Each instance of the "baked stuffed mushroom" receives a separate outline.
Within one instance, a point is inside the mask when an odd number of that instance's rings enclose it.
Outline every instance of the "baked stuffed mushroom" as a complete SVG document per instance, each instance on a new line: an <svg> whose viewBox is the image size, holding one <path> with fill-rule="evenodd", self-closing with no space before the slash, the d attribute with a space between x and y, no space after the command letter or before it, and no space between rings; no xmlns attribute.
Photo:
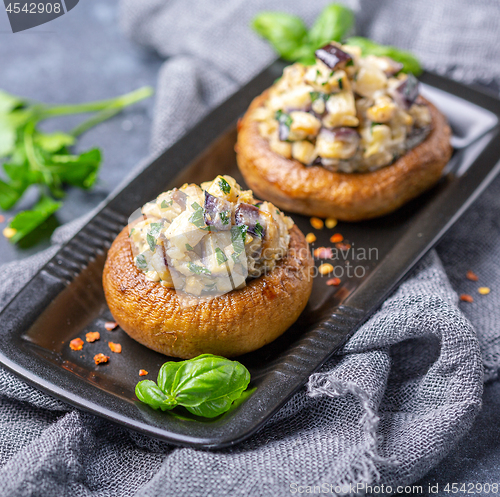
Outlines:
<svg viewBox="0 0 500 497"><path fill-rule="evenodd" d="M411 74L400 73L402 65L386 57L362 56L359 47L332 43L316 51L316 64L308 66L297 63L286 68L281 79L254 100L240 123L236 150L239 167L249 187L260 196L289 211L314 216L335 218L347 221L357 221L387 214L434 185L438 180L451 155L450 130L445 118L431 103L419 95L418 80Z"/></svg>
<svg viewBox="0 0 500 497"><path fill-rule="evenodd" d="M144 205L139 219L128 226L120 233L110 248L104 269L103 282L107 303L117 323L134 339L152 349L170 356L188 358L207 353L231 357L255 350L274 340L295 322L307 303L312 287L312 259L304 236L291 220L269 202L257 201L250 190L244 191L231 176L218 176L215 180L198 186L191 184L163 193L155 201Z"/></svg>

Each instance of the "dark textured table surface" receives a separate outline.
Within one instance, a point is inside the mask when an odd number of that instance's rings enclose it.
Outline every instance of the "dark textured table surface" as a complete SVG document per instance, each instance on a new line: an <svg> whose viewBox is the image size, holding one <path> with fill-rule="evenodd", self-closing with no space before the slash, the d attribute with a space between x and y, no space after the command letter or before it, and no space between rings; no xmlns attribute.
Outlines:
<svg viewBox="0 0 500 497"><path fill-rule="evenodd" d="M5 11L0 10L0 88L16 94L45 102L58 103L73 103L113 97L145 85L155 85L157 72L162 61L154 54L141 49L125 39L119 29L116 0L82 0L73 11L51 22L28 31L12 34ZM154 99L149 99L85 134L78 145L81 150L97 146L103 150L104 159L99 182L92 192L84 192L69 188L65 204L58 217L61 223L67 222L87 212L99 203L148 152L149 134ZM466 495L459 489L463 483L500 484L500 382L494 382L485 386L484 406L473 427L452 453L416 485L423 487L412 489L412 495ZM42 248L44 244L25 250L14 247L4 238L0 236L0 261L5 262L25 257ZM68 118L49 124L52 128L69 129L81 118ZM469 494L486 495L500 493L500 489L496 492L465 485ZM459 491L453 494L452 483L457 483ZM34 192L29 193L26 203L33 199Z"/></svg>

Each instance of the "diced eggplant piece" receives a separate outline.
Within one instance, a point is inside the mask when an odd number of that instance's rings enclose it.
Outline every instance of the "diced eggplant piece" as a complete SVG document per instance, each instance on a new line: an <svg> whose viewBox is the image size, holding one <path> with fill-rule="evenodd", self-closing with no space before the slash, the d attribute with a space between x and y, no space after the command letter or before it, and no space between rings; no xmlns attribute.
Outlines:
<svg viewBox="0 0 500 497"><path fill-rule="evenodd" d="M240 203L236 208L235 215L235 219L236 225L240 226L243 225L247 226L247 231L251 234L260 238L264 238L265 234L265 229L260 218L260 212L258 208L254 205L244 203Z"/></svg>
<svg viewBox="0 0 500 497"><path fill-rule="evenodd" d="M348 62L352 60L352 56L345 52L333 44L329 44L315 51L316 58L320 60L327 66L332 70L336 70L339 66Z"/></svg>
<svg viewBox="0 0 500 497"><path fill-rule="evenodd" d="M419 94L419 83L416 77L412 74L408 72L407 78L402 81L392 92L392 96L398 105L407 110L411 107L417 98Z"/></svg>
<svg viewBox="0 0 500 497"><path fill-rule="evenodd" d="M212 195L205 191L204 217L206 225L212 227L216 230L221 231L227 231L231 229L231 222L232 204L226 200Z"/></svg>
<svg viewBox="0 0 500 497"><path fill-rule="evenodd" d="M188 196L183 192L181 190L175 189L174 189L171 196L172 200L180 206L182 210L186 210L186 204Z"/></svg>

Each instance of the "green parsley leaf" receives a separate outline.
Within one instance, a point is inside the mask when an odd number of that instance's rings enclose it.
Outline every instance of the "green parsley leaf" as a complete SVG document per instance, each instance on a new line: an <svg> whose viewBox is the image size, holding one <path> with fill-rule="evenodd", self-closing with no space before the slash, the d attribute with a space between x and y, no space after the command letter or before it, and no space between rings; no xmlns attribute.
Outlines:
<svg viewBox="0 0 500 497"><path fill-rule="evenodd" d="M228 260L226 256L223 251L219 248L217 247L215 250L216 258L219 266L223 264Z"/></svg>
<svg viewBox="0 0 500 497"><path fill-rule="evenodd" d="M156 240L149 232L146 236L146 239L148 244L151 251L151 252L155 252L156 244Z"/></svg>
<svg viewBox="0 0 500 497"><path fill-rule="evenodd" d="M204 216L204 211L202 207L196 202L195 202L190 206L194 209L194 213L189 217L189 222L191 223L198 228L203 229L206 227Z"/></svg>
<svg viewBox="0 0 500 497"><path fill-rule="evenodd" d="M231 187L227 181L223 178L220 178L219 182L218 183L220 188L224 194L229 194L231 191Z"/></svg>
<svg viewBox="0 0 500 497"><path fill-rule="evenodd" d="M264 229L262 225L258 222L257 221L255 228L255 234L260 238L262 238L263 237Z"/></svg>
<svg viewBox="0 0 500 497"><path fill-rule="evenodd" d="M231 239L233 248L235 253L239 255L245 250L245 244L246 234L248 227L245 225L238 226L233 226L231 229Z"/></svg>
<svg viewBox="0 0 500 497"><path fill-rule="evenodd" d="M14 217L8 226L17 231L11 239L14 243L18 242L48 219L52 214L58 210L62 203L53 201L50 197L43 196L32 210L26 210L21 212Z"/></svg>
<svg viewBox="0 0 500 497"><path fill-rule="evenodd" d="M220 211L220 216L222 224L225 225L229 224L230 220L230 212L228 211L222 211L221 213Z"/></svg>
<svg viewBox="0 0 500 497"><path fill-rule="evenodd" d="M291 125L293 121L291 116L281 110L277 110L275 114L275 118L279 123L283 124L289 128L290 128Z"/></svg>
<svg viewBox="0 0 500 497"><path fill-rule="evenodd" d="M202 274L211 274L210 270L202 266L189 262L187 265L189 270L194 273L199 275Z"/></svg>
<svg viewBox="0 0 500 497"><path fill-rule="evenodd" d="M139 269L143 270L147 270L148 269L148 265L145 257L143 254L139 254L136 258L136 265Z"/></svg>

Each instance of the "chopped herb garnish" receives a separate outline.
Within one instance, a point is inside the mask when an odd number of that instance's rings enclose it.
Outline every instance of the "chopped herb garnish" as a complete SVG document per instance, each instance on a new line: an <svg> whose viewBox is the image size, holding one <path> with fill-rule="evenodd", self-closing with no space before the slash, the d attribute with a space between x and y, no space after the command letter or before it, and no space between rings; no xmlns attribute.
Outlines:
<svg viewBox="0 0 500 497"><path fill-rule="evenodd" d="M157 223L150 223L149 227L150 229L150 231L149 231L152 236L157 237L160 233L160 232L163 227L163 223L159 222Z"/></svg>
<svg viewBox="0 0 500 497"><path fill-rule="evenodd" d="M280 212L277 208L276 210L276 214L279 215L280 215Z"/></svg>
<svg viewBox="0 0 500 497"><path fill-rule="evenodd" d="M225 225L229 224L230 220L230 212L228 211L222 211L221 213L220 211L220 216L222 224Z"/></svg>
<svg viewBox="0 0 500 497"><path fill-rule="evenodd" d="M150 250L153 252L155 251L156 243L156 238L149 233L148 233L146 237Z"/></svg>
<svg viewBox="0 0 500 497"><path fill-rule="evenodd" d="M132 228L129 233L129 239L135 230L135 228Z"/></svg>
<svg viewBox="0 0 500 497"><path fill-rule="evenodd" d="M340 90L343 90L343 82L341 77L339 80L338 78L338 86Z"/></svg>
<svg viewBox="0 0 500 497"><path fill-rule="evenodd" d="M264 229L262 225L258 222L257 222L254 230L256 235L260 238L262 238L263 237Z"/></svg>
<svg viewBox="0 0 500 497"><path fill-rule="evenodd" d="M231 187L227 181L223 178L220 178L219 183L218 183L220 188L224 194L229 194L231 191Z"/></svg>
<svg viewBox="0 0 500 497"><path fill-rule="evenodd" d="M313 102L319 99L323 100L325 103L330 97L330 95L325 93L316 91L312 91L311 93L310 91L311 102Z"/></svg>
<svg viewBox="0 0 500 497"><path fill-rule="evenodd" d="M231 228L231 239L234 251L238 255L242 253L245 249L245 243L246 233L249 228L245 225L241 225L239 226L235 226Z"/></svg>
<svg viewBox="0 0 500 497"><path fill-rule="evenodd" d="M173 200L168 201L168 202L165 200L163 200L161 204L161 209L165 209L173 205Z"/></svg>
<svg viewBox="0 0 500 497"><path fill-rule="evenodd" d="M138 268L142 270L146 270L148 269L148 265L145 256L142 254L141 254L136 257L136 264Z"/></svg>
<svg viewBox="0 0 500 497"><path fill-rule="evenodd" d="M215 249L216 257L217 261L219 266L223 264L227 261L227 258L223 251L219 248L217 248Z"/></svg>
<svg viewBox="0 0 500 497"><path fill-rule="evenodd" d="M235 253L233 253L232 255L231 253L231 258L232 258L235 264L239 264L240 263L239 254Z"/></svg>
<svg viewBox="0 0 500 497"><path fill-rule="evenodd" d="M196 202L194 202L191 206L194 210L195 212L190 216L189 221L190 222L198 228L203 229L205 229L205 222L203 212L203 208Z"/></svg>
<svg viewBox="0 0 500 497"><path fill-rule="evenodd" d="M185 244L186 250L191 251L193 251L194 250L192 246L188 243Z"/></svg>
<svg viewBox="0 0 500 497"><path fill-rule="evenodd" d="M284 125L290 128L291 125L293 121L290 115L286 113L281 110L277 110L275 114L275 118L279 123Z"/></svg>
<svg viewBox="0 0 500 497"><path fill-rule="evenodd" d="M188 265L188 269L192 272L199 275L202 274L211 274L211 272L206 268L202 266L189 262Z"/></svg>

